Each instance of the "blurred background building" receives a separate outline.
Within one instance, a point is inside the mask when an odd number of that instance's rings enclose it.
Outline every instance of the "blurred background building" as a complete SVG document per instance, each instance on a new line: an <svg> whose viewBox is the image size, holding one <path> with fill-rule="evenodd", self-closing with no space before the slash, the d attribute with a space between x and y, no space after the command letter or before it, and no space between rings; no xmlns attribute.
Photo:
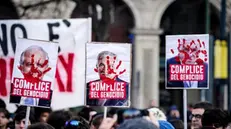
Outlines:
<svg viewBox="0 0 231 129"><path fill-rule="evenodd" d="M132 43L133 45L133 66L132 74L133 78L131 90L132 96L132 105L136 107L143 108L148 106L152 103L157 106L168 107L173 104L175 104L182 109L183 105L182 90L165 90L165 35L184 34L197 34L210 33L211 43L210 45L213 46L216 39L220 39L221 33L221 27L224 27L224 34L223 39L227 40L231 24L231 0L0 0L0 19L40 19L44 18L48 19L55 18L81 18L92 17L92 21L93 30L92 37L93 41L127 42ZM205 91L197 90L188 90L188 103L192 103L192 104L201 100L207 100L221 107L227 107L228 103L228 89L228 78L222 79L214 79L213 70L215 66L210 69L211 76L210 79L211 84L210 89ZM222 2L225 2L226 10L222 12ZM211 56L212 61L213 63L215 57ZM226 18L222 17L223 14Z"/></svg>

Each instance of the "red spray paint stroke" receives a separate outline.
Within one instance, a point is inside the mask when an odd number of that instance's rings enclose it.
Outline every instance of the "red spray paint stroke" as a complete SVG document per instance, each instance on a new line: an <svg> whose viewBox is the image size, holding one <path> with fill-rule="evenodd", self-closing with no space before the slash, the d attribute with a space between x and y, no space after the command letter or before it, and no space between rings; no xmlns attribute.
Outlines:
<svg viewBox="0 0 231 129"><path fill-rule="evenodd" d="M0 86L0 96L7 96L7 92L6 83L5 83L7 71L5 70L7 69L6 66L6 61L4 59L0 58L0 82L5 82L1 84L3 85Z"/></svg>
<svg viewBox="0 0 231 129"><path fill-rule="evenodd" d="M10 78L12 78L13 68L14 62L14 58L11 58L10 61Z"/></svg>
<svg viewBox="0 0 231 129"><path fill-rule="evenodd" d="M60 73L58 68L60 67L57 67L56 71L56 75L55 75L57 82L59 91L62 92L73 92L73 85L72 78L73 80L73 75L72 71L73 71L74 58L75 54L73 53L68 53L68 58L69 59L65 60L63 55L59 55L58 58L58 62L63 65L63 67L66 73L66 76L67 80L65 81L61 80L63 79L63 72L62 74Z"/></svg>
<svg viewBox="0 0 231 129"><path fill-rule="evenodd" d="M195 56L197 58L196 61L197 64L203 64L205 60L206 62L208 58L202 59L198 57L200 57L199 54L203 54L205 58L206 57L207 57L207 51L203 49L205 48L205 44L203 41L201 46L201 42L198 38L196 43L194 40L191 41L189 45L184 45L186 44L186 40L184 39L181 41L183 42L182 44L180 39L178 39L178 43L177 48L179 52L177 57L176 55L175 60L179 62L181 61L182 64L185 64L187 60L191 60L191 58L189 54L191 54L195 53L194 57ZM180 49L181 44L184 49L181 49L181 47ZM173 49L171 49L171 51L174 55L174 51L172 52ZM204 48L202 48L202 44L203 46ZM180 54L181 56L180 58L179 56ZM199 46L197 44L198 42Z"/></svg>

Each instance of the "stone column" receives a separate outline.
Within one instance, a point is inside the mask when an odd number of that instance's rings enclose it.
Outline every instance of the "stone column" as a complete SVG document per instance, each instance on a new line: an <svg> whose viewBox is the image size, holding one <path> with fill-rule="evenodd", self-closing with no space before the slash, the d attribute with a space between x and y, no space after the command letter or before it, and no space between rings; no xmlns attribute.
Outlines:
<svg viewBox="0 0 231 129"><path fill-rule="evenodd" d="M132 98L132 106L139 108L147 108L149 105L151 100L154 100L157 107L159 104L159 47L160 43L159 39L159 35L161 32L161 30L149 29L134 29L133 32L135 35L135 45L134 47L135 53L133 57L135 65L134 66L133 79L134 84L131 88Z"/></svg>

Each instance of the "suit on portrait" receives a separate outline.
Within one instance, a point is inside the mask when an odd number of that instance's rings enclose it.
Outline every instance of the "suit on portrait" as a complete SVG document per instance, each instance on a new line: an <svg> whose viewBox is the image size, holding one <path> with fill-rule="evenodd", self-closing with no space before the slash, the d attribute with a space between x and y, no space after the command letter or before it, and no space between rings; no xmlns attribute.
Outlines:
<svg viewBox="0 0 231 129"><path fill-rule="evenodd" d="M100 105L99 100L97 99L90 99L89 96L90 92L89 94L90 88L90 83L87 83L87 88L86 101L86 105L92 106L128 106L129 90L129 83L126 82L118 78L115 80L118 82L125 82L126 84L126 99L123 100L119 99L107 99L105 103L102 105ZM101 80L94 80L96 81L90 81L92 82L96 82Z"/></svg>
<svg viewBox="0 0 231 129"><path fill-rule="evenodd" d="M170 64L179 64L181 63L174 58L176 57L173 57L167 60L167 67L166 65L167 69L167 74L166 72L167 76L167 88L176 88L178 87L183 88L184 86L184 85L183 81L171 81L169 80L170 76L169 72L170 72L169 68ZM197 87L200 88L204 88L208 87L208 81L207 83L208 77L208 64L206 63L204 63L205 69L205 79L202 81L198 81Z"/></svg>

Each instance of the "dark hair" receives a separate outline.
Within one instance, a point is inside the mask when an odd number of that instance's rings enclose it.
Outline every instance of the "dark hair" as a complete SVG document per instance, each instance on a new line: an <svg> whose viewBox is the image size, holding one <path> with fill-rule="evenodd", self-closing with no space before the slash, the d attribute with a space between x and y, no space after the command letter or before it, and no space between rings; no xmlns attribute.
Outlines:
<svg viewBox="0 0 231 129"><path fill-rule="evenodd" d="M0 108L0 114L2 112L5 116L8 120L10 118L10 114L7 109L3 108Z"/></svg>
<svg viewBox="0 0 231 129"><path fill-rule="evenodd" d="M53 111L49 108L45 108L37 107L35 109L35 116L38 122L39 120L39 119L42 113L47 112L47 113L51 113Z"/></svg>
<svg viewBox="0 0 231 129"><path fill-rule="evenodd" d="M40 123L36 123L28 126L28 129L56 129L50 125L46 123L38 122Z"/></svg>
<svg viewBox="0 0 231 129"><path fill-rule="evenodd" d="M6 108L6 106L5 102L1 99L0 100L0 108Z"/></svg>
<svg viewBox="0 0 231 129"><path fill-rule="evenodd" d="M175 129L184 129L184 125L182 120L173 119L173 120L168 121L173 125Z"/></svg>
<svg viewBox="0 0 231 129"><path fill-rule="evenodd" d="M118 111L122 109L121 108L115 107L111 107L107 114L108 116L113 117L114 114L117 114Z"/></svg>
<svg viewBox="0 0 231 129"><path fill-rule="evenodd" d="M21 111L17 113L14 118L14 121L20 121L26 118L26 112L25 111ZM36 122L35 118L33 113L30 113L29 119L32 124Z"/></svg>
<svg viewBox="0 0 231 129"><path fill-rule="evenodd" d="M90 127L88 123L83 117L79 116L76 116L72 118L68 121L66 121L64 128L65 129L89 129ZM72 122L75 122L77 124L72 124Z"/></svg>
<svg viewBox="0 0 231 129"><path fill-rule="evenodd" d="M90 122L90 126L91 124L94 125L95 128L98 129L103 119L104 115L104 113L98 113L92 116L92 120Z"/></svg>
<svg viewBox="0 0 231 129"><path fill-rule="evenodd" d="M18 106L16 112L15 110L15 114L19 113L20 112L26 112L27 108L27 106Z"/></svg>
<svg viewBox="0 0 231 129"><path fill-rule="evenodd" d="M82 109L77 115L82 117L86 120L89 121L90 115L91 110L92 111L96 111L95 110L89 107L86 107L82 108Z"/></svg>
<svg viewBox="0 0 231 129"><path fill-rule="evenodd" d="M229 113L229 117L228 120L229 118L229 123L231 123L231 111L227 112Z"/></svg>
<svg viewBox="0 0 231 129"><path fill-rule="evenodd" d="M56 112L52 112L49 116L47 122L49 124L55 128L56 129L62 129L64 126L66 121L70 120L72 116L72 114L68 111L54 111Z"/></svg>
<svg viewBox="0 0 231 129"><path fill-rule="evenodd" d="M212 109L213 107L214 106L210 103L208 102L198 102L200 103L196 103L193 107L193 109L196 109L201 108L206 110L207 109Z"/></svg>
<svg viewBox="0 0 231 129"><path fill-rule="evenodd" d="M134 119L130 119L125 121L121 124L119 125L117 129L158 129L158 127L149 121L145 120L147 119L140 118L136 118Z"/></svg>
<svg viewBox="0 0 231 129"><path fill-rule="evenodd" d="M205 127L209 127L214 125L215 126L218 128L219 127L227 127L227 126L229 122L229 118L228 120L229 115L228 112L221 109L209 109L205 110L205 111L202 118L202 126Z"/></svg>

